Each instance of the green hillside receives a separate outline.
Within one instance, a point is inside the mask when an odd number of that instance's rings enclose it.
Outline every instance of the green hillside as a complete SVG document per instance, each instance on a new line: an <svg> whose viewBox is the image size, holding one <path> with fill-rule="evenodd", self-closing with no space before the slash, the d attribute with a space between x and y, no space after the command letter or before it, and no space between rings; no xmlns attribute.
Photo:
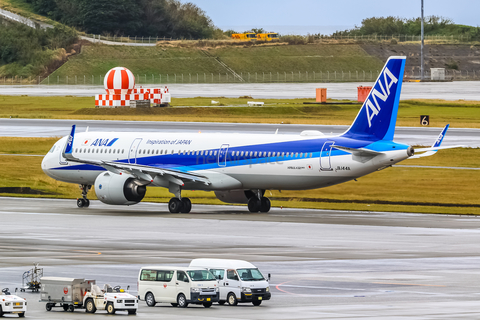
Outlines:
<svg viewBox="0 0 480 320"><path fill-rule="evenodd" d="M134 73L139 83L159 83L162 76L161 82L197 82L197 73L199 82L233 82L233 71L243 76L244 80L248 82L248 73L250 73L250 81L254 83L257 72L257 82L278 81L291 81L293 72L293 81L313 81L314 72L317 81L322 73L325 81L328 73L332 82L334 78L334 72L337 71L337 81L341 79L341 71L345 72L345 81L350 70L352 79L356 76L357 72L363 76L363 70L370 75L371 70L373 74L382 68L384 61L369 55L358 45L332 45L311 44L307 45L247 46L225 46L218 48L203 49L192 47L187 48L162 46L152 47L134 47L95 45L83 47L81 53L70 58L68 62L51 74L49 83L64 83L68 77L72 82L75 76L83 82L84 76L87 84L91 83L93 74L95 83L99 84L101 79L109 69L118 66L126 67ZM228 66L230 70L218 62L216 58Z"/></svg>

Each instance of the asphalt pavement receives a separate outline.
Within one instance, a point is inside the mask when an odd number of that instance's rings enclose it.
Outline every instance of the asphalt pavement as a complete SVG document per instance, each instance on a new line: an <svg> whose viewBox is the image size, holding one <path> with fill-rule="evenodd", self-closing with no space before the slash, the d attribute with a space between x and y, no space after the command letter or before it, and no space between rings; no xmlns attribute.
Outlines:
<svg viewBox="0 0 480 320"><path fill-rule="evenodd" d="M0 286L13 289L21 286L21 275L38 261L46 276L84 277L98 280L99 284L130 286L130 293L136 294L136 280L141 265L187 265L191 259L204 257L245 259L254 263L264 274L271 273L272 299L258 307L248 304L232 307L215 305L210 309L194 306L182 310L163 303L151 309L141 302L137 317L144 319L401 319L478 319L480 315L479 293L480 279L480 248L477 243L480 235L480 221L477 217L377 212L355 212L273 208L269 214L249 214L245 206L195 206L190 214L169 214L166 204L142 203L138 205L122 207L109 206L93 200L89 209L79 209L73 200L1 198L0 211ZM45 311L45 304L38 302L39 294L27 292L18 294L28 299L27 317L34 319L85 319L90 316L82 310L66 313L57 309L51 312ZM105 312L97 311L96 318L108 317ZM128 316L120 311L117 317Z"/></svg>

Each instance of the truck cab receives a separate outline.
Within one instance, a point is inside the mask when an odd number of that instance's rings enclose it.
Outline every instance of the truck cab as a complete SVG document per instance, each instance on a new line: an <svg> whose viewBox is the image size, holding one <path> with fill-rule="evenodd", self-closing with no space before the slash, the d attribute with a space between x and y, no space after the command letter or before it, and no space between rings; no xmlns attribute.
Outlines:
<svg viewBox="0 0 480 320"><path fill-rule="evenodd" d="M0 317L6 314L18 314L19 317L24 317L27 309L27 300L16 295L11 295L8 288L4 288L0 295Z"/></svg>

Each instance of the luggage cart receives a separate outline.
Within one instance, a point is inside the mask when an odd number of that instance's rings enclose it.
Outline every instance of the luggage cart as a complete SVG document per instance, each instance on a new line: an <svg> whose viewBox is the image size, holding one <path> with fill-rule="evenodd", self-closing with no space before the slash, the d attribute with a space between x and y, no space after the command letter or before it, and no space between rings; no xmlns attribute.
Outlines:
<svg viewBox="0 0 480 320"><path fill-rule="evenodd" d="M40 289L41 284L39 280L43 275L43 268L39 268L39 263L35 263L33 268L23 273L22 280L22 288L20 288L21 293L26 291L24 290L30 290L33 292L38 292Z"/></svg>

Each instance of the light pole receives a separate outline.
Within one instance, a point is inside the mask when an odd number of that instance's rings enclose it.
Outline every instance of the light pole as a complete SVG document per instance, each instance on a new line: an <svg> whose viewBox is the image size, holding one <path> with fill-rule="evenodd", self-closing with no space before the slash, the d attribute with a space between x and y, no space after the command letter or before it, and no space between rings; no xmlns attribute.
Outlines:
<svg viewBox="0 0 480 320"><path fill-rule="evenodd" d="M423 82L424 78L424 52L423 54L424 48L424 0L421 0L421 79Z"/></svg>

